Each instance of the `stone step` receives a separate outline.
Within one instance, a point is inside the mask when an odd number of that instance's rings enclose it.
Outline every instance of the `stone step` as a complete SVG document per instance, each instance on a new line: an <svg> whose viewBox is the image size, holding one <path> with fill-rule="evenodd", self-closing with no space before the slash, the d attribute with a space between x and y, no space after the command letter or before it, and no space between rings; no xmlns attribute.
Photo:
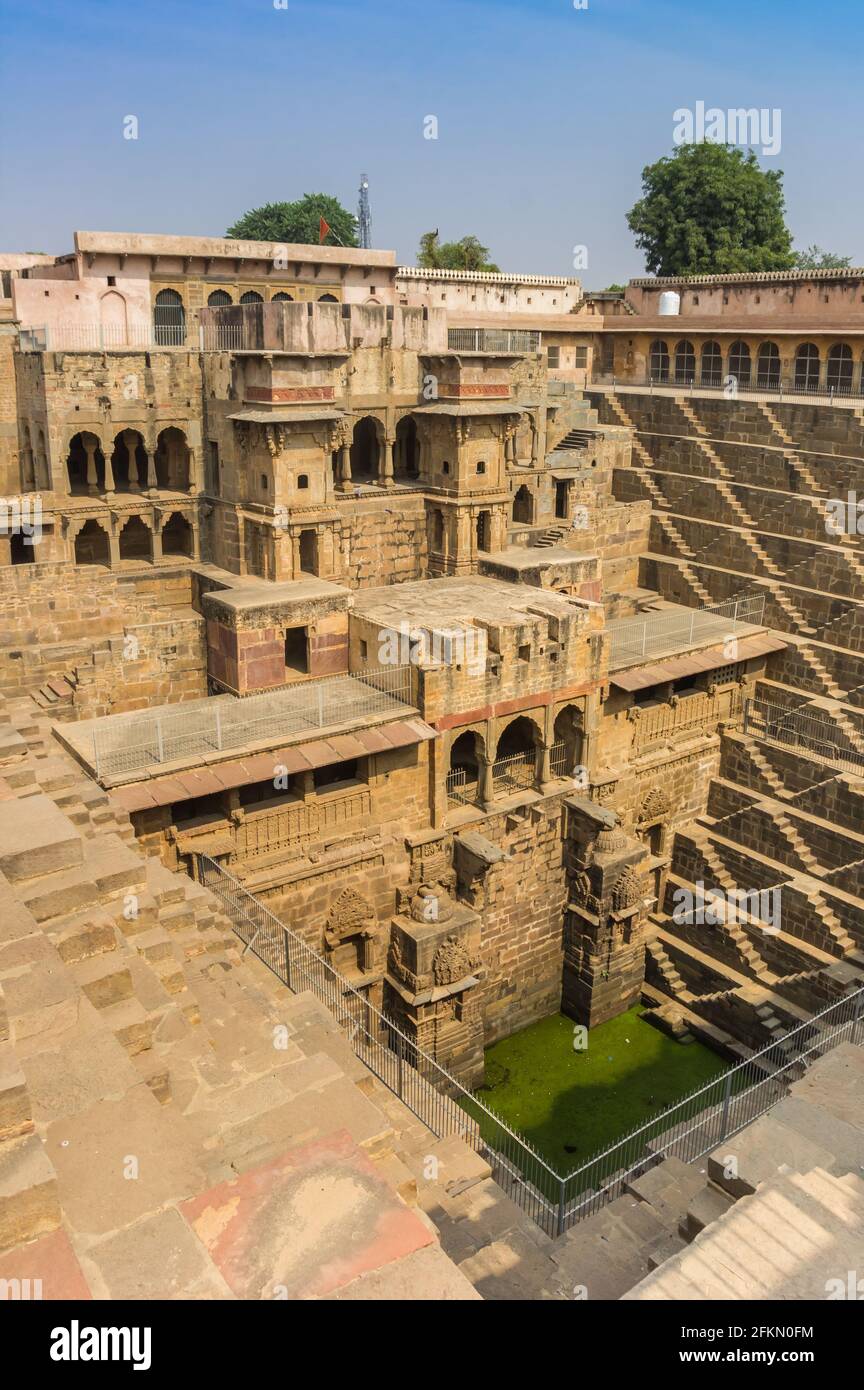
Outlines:
<svg viewBox="0 0 864 1390"><path fill-rule="evenodd" d="M62 1222L56 1173L40 1139L34 1135L28 1135L0 1145L0 1251L22 1244L57 1228Z"/></svg>
<svg viewBox="0 0 864 1390"><path fill-rule="evenodd" d="M108 955L97 955L69 965L69 973L96 1009L102 1010L132 998L133 994L132 976L125 958L119 952Z"/></svg>
<svg viewBox="0 0 864 1390"><path fill-rule="evenodd" d="M689 1243L707 1226L721 1218L736 1199L710 1182L704 1184L691 1200L685 1217L679 1226L679 1234L683 1241Z"/></svg>

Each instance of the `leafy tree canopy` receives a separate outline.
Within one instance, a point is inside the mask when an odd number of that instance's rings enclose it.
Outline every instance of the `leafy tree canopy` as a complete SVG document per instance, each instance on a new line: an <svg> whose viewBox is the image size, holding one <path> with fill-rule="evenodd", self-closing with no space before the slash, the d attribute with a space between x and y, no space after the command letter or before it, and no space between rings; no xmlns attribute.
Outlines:
<svg viewBox="0 0 864 1390"><path fill-rule="evenodd" d="M456 242L440 243L438 231L424 233L421 237L418 255L418 265L423 268L432 269L483 271L495 272L499 271L499 266L487 260L489 248L482 245L475 236L469 235Z"/></svg>
<svg viewBox="0 0 864 1390"><path fill-rule="evenodd" d="M643 195L627 215L628 224L645 256L648 272L662 276L771 271L792 268L795 262L789 229L785 225L782 170L762 171L754 153L712 142L679 145L671 157L664 157L642 170Z"/></svg>
<svg viewBox="0 0 864 1390"><path fill-rule="evenodd" d="M851 266L851 257L842 257L824 250L814 243L804 251L796 253L795 260L795 267L800 270L833 269L844 269Z"/></svg>
<svg viewBox="0 0 864 1390"><path fill-rule="evenodd" d="M318 244L321 217L329 224L331 230L323 244L340 244L351 247L357 246L357 221L354 215L346 210L335 197L321 193L306 194L298 201L270 203L248 211L226 231L229 238L304 244Z"/></svg>
<svg viewBox="0 0 864 1390"><path fill-rule="evenodd" d="M624 293L628 287L622 283L613 283L605 288L604 293Z"/></svg>

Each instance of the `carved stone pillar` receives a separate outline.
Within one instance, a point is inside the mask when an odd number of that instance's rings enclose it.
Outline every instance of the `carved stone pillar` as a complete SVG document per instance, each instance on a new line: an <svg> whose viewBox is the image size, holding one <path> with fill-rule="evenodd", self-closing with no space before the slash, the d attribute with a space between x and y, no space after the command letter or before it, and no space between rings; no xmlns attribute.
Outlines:
<svg viewBox="0 0 864 1390"><path fill-rule="evenodd" d="M98 485L96 461L97 442L94 440L85 439L84 444L86 456L86 480L88 491L92 494L98 493Z"/></svg>
<svg viewBox="0 0 864 1390"><path fill-rule="evenodd" d="M108 519L108 531L110 562L110 566L113 570L118 567L120 561L119 540L119 517L112 515Z"/></svg>
<svg viewBox="0 0 864 1390"><path fill-rule="evenodd" d="M382 463L379 481L384 487L394 487L394 460L393 451L394 443L393 439L389 437L385 439L381 456Z"/></svg>
<svg viewBox="0 0 864 1390"><path fill-rule="evenodd" d="M538 744L535 768L535 774L537 787L542 790L551 780L551 745L545 741Z"/></svg>
<svg viewBox="0 0 864 1390"><path fill-rule="evenodd" d="M478 758L479 773L478 780L478 797L481 807L486 808L491 804L494 798L493 772L494 760L484 753L479 753Z"/></svg>
<svg viewBox="0 0 864 1390"><path fill-rule="evenodd" d="M152 450L148 449L146 455L147 461L146 465L147 487L150 494L153 495L157 492L158 488L154 454Z"/></svg>
<svg viewBox="0 0 864 1390"><path fill-rule="evenodd" d="M103 451L105 473L103 490L105 494L112 494L115 490L115 486L110 446Z"/></svg>
<svg viewBox="0 0 864 1390"><path fill-rule="evenodd" d="M353 491L350 454L350 447L346 444L340 449L340 484L341 490L348 492Z"/></svg>
<svg viewBox="0 0 864 1390"><path fill-rule="evenodd" d="M123 433L123 442L127 450L128 466L128 482L129 490L133 492L141 492L141 481L138 476L137 453L138 436L134 431L128 430Z"/></svg>

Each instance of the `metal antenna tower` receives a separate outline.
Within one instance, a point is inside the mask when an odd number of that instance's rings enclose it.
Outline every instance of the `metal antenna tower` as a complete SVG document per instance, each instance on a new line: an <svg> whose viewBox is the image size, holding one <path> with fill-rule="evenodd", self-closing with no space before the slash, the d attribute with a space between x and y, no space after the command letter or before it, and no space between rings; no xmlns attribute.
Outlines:
<svg viewBox="0 0 864 1390"><path fill-rule="evenodd" d="M372 245L371 234L371 217L369 199L369 186L367 177L364 173L361 177L359 193L358 221L359 235L359 243L361 248L370 249Z"/></svg>

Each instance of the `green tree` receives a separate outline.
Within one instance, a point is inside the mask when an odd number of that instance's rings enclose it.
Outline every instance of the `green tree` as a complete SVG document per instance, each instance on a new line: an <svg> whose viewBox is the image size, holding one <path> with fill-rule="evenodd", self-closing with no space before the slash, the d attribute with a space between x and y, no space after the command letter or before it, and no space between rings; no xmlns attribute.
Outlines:
<svg viewBox="0 0 864 1390"><path fill-rule="evenodd" d="M664 157L642 170L643 196L627 214L628 224L645 256L648 271L661 276L767 271L791 268L794 264L790 233L785 223L782 171L762 171L752 150L747 152L721 144L707 142L679 145L671 157Z"/></svg>
<svg viewBox="0 0 864 1390"><path fill-rule="evenodd" d="M318 244L320 220L322 216L332 230L325 239L325 244L340 244L353 247L357 245L357 219L334 197L321 193L306 194L298 201L270 203L248 211L226 231L226 236L238 239L270 241L279 243Z"/></svg>
<svg viewBox="0 0 864 1390"><path fill-rule="evenodd" d="M851 257L842 257L824 250L814 243L805 251L796 253L795 260L795 268L802 270L831 269L845 269L851 266Z"/></svg>
<svg viewBox="0 0 864 1390"><path fill-rule="evenodd" d="M605 288L604 293L624 293L627 288L626 284L618 283L613 283Z"/></svg>
<svg viewBox="0 0 864 1390"><path fill-rule="evenodd" d="M460 241L440 243L438 230L421 235L417 264L422 268L433 269L481 271L498 272L500 267L488 260L489 248L485 246L473 235L464 236Z"/></svg>

